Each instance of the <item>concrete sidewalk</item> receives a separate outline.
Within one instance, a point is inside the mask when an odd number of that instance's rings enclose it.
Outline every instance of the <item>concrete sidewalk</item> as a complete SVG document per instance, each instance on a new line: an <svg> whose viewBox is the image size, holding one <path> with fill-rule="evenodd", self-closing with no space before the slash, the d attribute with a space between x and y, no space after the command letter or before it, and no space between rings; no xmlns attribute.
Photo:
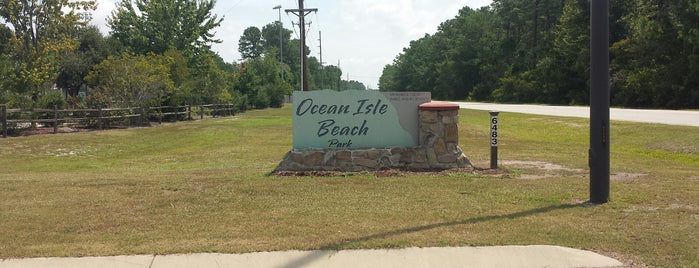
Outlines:
<svg viewBox="0 0 699 268"><path fill-rule="evenodd" d="M427 267L555 267L567 268L578 267L596 268L601 267L623 267L622 263L614 259L587 251L555 246L498 246L494 247L413 248L401 249L323 251L296 251L249 253L245 254L213 254L155 255L101 257L65 258L6 259L0 261L0 268L37 268L41 267L64 268L135 268L224 267L279 267L283 268L304 267L392 267L398 268Z"/></svg>

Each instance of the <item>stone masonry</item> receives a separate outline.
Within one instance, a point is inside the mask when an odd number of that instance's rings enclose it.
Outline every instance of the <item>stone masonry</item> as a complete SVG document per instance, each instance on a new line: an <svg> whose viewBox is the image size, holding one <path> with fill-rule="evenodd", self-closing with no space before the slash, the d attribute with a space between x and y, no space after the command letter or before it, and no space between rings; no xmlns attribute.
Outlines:
<svg viewBox="0 0 699 268"><path fill-rule="evenodd" d="M420 105L419 110L419 145L412 147L353 148L345 149L326 148L322 149L295 149L288 152L275 171L344 171L348 172L367 171L387 169L424 170L442 170L468 167L472 165L458 146L458 117L459 105L445 102L431 102Z"/></svg>

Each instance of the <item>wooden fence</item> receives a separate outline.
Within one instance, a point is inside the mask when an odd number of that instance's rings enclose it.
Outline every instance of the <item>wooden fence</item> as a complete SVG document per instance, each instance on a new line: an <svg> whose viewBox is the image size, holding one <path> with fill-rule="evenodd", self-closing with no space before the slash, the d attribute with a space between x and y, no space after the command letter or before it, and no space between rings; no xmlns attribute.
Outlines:
<svg viewBox="0 0 699 268"><path fill-rule="evenodd" d="M35 128L40 125L53 127L53 134L58 133L59 126L77 126L87 128L105 129L120 126L128 127L134 125L141 126L148 125L152 122L175 122L185 120L192 120L196 117L203 120L205 116L234 116L236 111L233 104L218 104L174 106L148 107L101 109L32 109L28 110L16 109L7 109L3 103L0 107L0 122L2 126L2 137L6 139L9 130L18 130L26 128Z"/></svg>

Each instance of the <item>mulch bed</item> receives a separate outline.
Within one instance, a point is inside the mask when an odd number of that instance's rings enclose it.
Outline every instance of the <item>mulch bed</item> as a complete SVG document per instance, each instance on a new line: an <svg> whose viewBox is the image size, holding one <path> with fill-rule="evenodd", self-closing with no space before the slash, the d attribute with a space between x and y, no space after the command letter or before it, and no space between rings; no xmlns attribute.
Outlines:
<svg viewBox="0 0 699 268"><path fill-rule="evenodd" d="M475 173L487 175L500 175L509 173L509 171L504 169L485 169L474 167L468 167L470 168L449 169L445 170L435 169L385 169L370 171L349 172L345 171L279 171L274 171L268 175L272 176L283 177L305 177L309 176L318 177L343 177L352 176L358 174L372 174L377 177L399 177L417 175L438 175L436 176L460 173Z"/></svg>

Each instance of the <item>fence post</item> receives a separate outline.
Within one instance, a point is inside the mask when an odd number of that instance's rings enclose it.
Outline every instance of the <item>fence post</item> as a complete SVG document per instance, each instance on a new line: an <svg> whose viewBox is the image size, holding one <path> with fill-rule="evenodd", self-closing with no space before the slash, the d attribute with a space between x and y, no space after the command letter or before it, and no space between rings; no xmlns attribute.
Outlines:
<svg viewBox="0 0 699 268"><path fill-rule="evenodd" d="M191 122L192 118L191 105L188 104L187 106L188 116L188 120L190 120Z"/></svg>
<svg viewBox="0 0 699 268"><path fill-rule="evenodd" d="M127 128L131 128L133 124L133 120L132 117L135 113L134 112L134 108L129 107L126 113L127 118L128 122Z"/></svg>
<svg viewBox="0 0 699 268"><path fill-rule="evenodd" d="M7 138L7 113L6 104L2 104L1 107L0 121L2 121L2 136L3 138Z"/></svg>
<svg viewBox="0 0 699 268"><path fill-rule="evenodd" d="M200 120L203 120L204 116L204 106L202 105L198 106L200 107Z"/></svg>
<svg viewBox="0 0 699 268"><path fill-rule="evenodd" d="M162 107L159 106L157 109L158 112L159 124L162 124L163 118Z"/></svg>
<svg viewBox="0 0 699 268"><path fill-rule="evenodd" d="M35 117L34 108L30 108L30 120L31 128L33 129L37 128L36 127Z"/></svg>
<svg viewBox="0 0 699 268"><path fill-rule="evenodd" d="M143 127L144 125L145 108L144 107L140 107L139 125L139 127Z"/></svg>
<svg viewBox="0 0 699 268"><path fill-rule="evenodd" d="M173 106L175 107L174 118L175 123L177 123L179 120L179 111L180 107L178 106Z"/></svg>
<svg viewBox="0 0 699 268"><path fill-rule="evenodd" d="M56 105L54 105L53 114L54 112L54 134L57 134L58 132L58 110Z"/></svg>
<svg viewBox="0 0 699 268"><path fill-rule="evenodd" d="M103 128L103 113L102 108L98 108L98 125L100 130L104 129Z"/></svg>

